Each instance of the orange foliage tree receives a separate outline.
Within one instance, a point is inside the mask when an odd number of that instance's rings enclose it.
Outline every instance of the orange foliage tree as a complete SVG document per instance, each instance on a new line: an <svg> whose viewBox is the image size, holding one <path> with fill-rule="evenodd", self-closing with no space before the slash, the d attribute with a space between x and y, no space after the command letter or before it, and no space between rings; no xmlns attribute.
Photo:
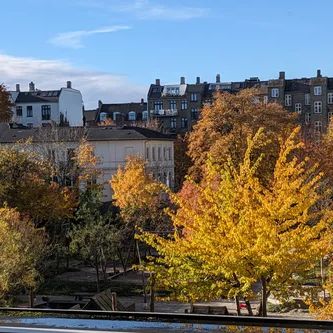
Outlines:
<svg viewBox="0 0 333 333"><path fill-rule="evenodd" d="M276 103L265 103L258 100L256 90L245 89L236 94L222 93L217 94L214 99L212 105L204 106L201 112L201 117L188 137L189 146L188 153L193 162L193 166L190 170L191 176L197 180L201 178L206 164L205 163L209 155L213 156L216 163L223 164L227 158L231 158L237 164L242 160L246 147L246 137L250 135L254 135L260 127L264 128L267 135L266 140L272 140L272 144L266 148L265 161L261 168L271 172L274 164L274 161L278 153L278 146L276 143L276 137L281 134L286 137L290 134L295 125L297 117L295 114L286 112L283 107Z"/></svg>

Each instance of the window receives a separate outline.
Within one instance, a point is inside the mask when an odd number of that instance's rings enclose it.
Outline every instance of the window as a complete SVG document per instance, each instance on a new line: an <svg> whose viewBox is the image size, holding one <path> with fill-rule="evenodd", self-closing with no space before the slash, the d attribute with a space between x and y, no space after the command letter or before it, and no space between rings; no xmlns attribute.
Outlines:
<svg viewBox="0 0 333 333"><path fill-rule="evenodd" d="M188 106L187 105L187 100L182 100L181 103L181 110L186 110Z"/></svg>
<svg viewBox="0 0 333 333"><path fill-rule="evenodd" d="M143 111L142 114L142 120L144 121L148 120L148 111Z"/></svg>
<svg viewBox="0 0 333 333"><path fill-rule="evenodd" d="M27 106L27 117L33 117L33 113L32 106Z"/></svg>
<svg viewBox="0 0 333 333"><path fill-rule="evenodd" d="M306 93L308 94L305 94L305 105L310 105L310 94Z"/></svg>
<svg viewBox="0 0 333 333"><path fill-rule="evenodd" d="M285 106L291 106L292 104L292 96L288 94L286 95L285 96Z"/></svg>
<svg viewBox="0 0 333 333"><path fill-rule="evenodd" d="M163 159L166 160L167 160L167 151L166 147L163 147Z"/></svg>
<svg viewBox="0 0 333 333"><path fill-rule="evenodd" d="M113 112L113 121L115 121L120 120L121 116L120 112Z"/></svg>
<svg viewBox="0 0 333 333"><path fill-rule="evenodd" d="M328 114L328 122L330 123L333 118L332 119L333 115L333 112L331 111L329 111Z"/></svg>
<svg viewBox="0 0 333 333"><path fill-rule="evenodd" d="M268 102L268 97L266 94L263 98L264 105L265 104L269 103Z"/></svg>
<svg viewBox="0 0 333 333"><path fill-rule="evenodd" d="M322 129L322 122L320 121L315 121L314 124L314 129L315 133L321 133Z"/></svg>
<svg viewBox="0 0 333 333"><path fill-rule="evenodd" d="M168 160L169 160L173 159L171 157L171 147L169 147L168 150Z"/></svg>
<svg viewBox="0 0 333 333"><path fill-rule="evenodd" d="M174 100L170 100L170 109L172 110L176 110L177 106L176 101Z"/></svg>
<svg viewBox="0 0 333 333"><path fill-rule="evenodd" d="M27 125L25 125L29 128L32 128L33 127L33 123L27 123Z"/></svg>
<svg viewBox="0 0 333 333"><path fill-rule="evenodd" d="M190 98L191 101L193 102L197 102L198 98L198 97L197 93L191 93Z"/></svg>
<svg viewBox="0 0 333 333"><path fill-rule="evenodd" d="M155 161L156 160L155 151L155 147L152 147L152 160Z"/></svg>
<svg viewBox="0 0 333 333"><path fill-rule="evenodd" d="M328 104L333 104L333 94L331 91L329 94L328 92L327 98Z"/></svg>
<svg viewBox="0 0 333 333"><path fill-rule="evenodd" d="M198 118L198 109L194 108L192 108L191 111L191 116L193 120L197 120Z"/></svg>
<svg viewBox="0 0 333 333"><path fill-rule="evenodd" d="M21 117L22 117L22 106L17 106L16 109L16 116Z"/></svg>
<svg viewBox="0 0 333 333"><path fill-rule="evenodd" d="M176 128L177 126L177 119L174 117L170 119L170 127L172 128Z"/></svg>
<svg viewBox="0 0 333 333"><path fill-rule="evenodd" d="M300 103L295 103L295 110L297 113L301 113L302 109L302 104Z"/></svg>
<svg viewBox="0 0 333 333"><path fill-rule="evenodd" d="M314 104L314 113L321 113L322 111L322 102L320 101L315 101Z"/></svg>
<svg viewBox="0 0 333 333"><path fill-rule="evenodd" d="M309 125L310 123L311 118L311 114L310 113L306 113L305 116L305 124Z"/></svg>
<svg viewBox="0 0 333 333"><path fill-rule="evenodd" d="M157 111L162 110L163 108L163 102L161 101L158 101L154 102L154 110Z"/></svg>
<svg viewBox="0 0 333 333"><path fill-rule="evenodd" d="M149 155L150 150L149 152L149 147L146 147L146 160L149 160L149 157L150 153Z"/></svg>
<svg viewBox="0 0 333 333"><path fill-rule="evenodd" d="M41 106L42 120L50 120L51 118L51 106L49 105L43 105Z"/></svg>
<svg viewBox="0 0 333 333"><path fill-rule="evenodd" d="M271 97L275 98L279 97L279 89L277 88L272 88L271 91Z"/></svg>
<svg viewBox="0 0 333 333"><path fill-rule="evenodd" d="M314 89L314 95L318 96L322 95L322 87L320 86L315 86Z"/></svg>
<svg viewBox="0 0 333 333"><path fill-rule="evenodd" d="M181 128L187 128L188 127L188 123L187 118L181 118Z"/></svg>
<svg viewBox="0 0 333 333"><path fill-rule="evenodd" d="M161 147L158 147L158 161L161 161L162 158L161 153Z"/></svg>
<svg viewBox="0 0 333 333"><path fill-rule="evenodd" d="M135 121L136 119L136 112L132 111L131 110L128 114L128 120L131 121Z"/></svg>

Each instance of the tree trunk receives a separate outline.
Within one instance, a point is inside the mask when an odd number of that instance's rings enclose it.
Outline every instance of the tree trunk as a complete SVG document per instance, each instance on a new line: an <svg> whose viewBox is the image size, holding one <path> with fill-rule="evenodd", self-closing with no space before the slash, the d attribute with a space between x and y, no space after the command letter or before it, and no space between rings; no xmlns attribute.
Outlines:
<svg viewBox="0 0 333 333"><path fill-rule="evenodd" d="M100 285L99 270L99 265L97 260L95 260L95 264L96 276L96 283L97 291L99 294L100 290Z"/></svg>
<svg viewBox="0 0 333 333"><path fill-rule="evenodd" d="M235 296L235 303L237 312L237 316L240 316L241 314L239 301L239 297L237 296Z"/></svg>
<svg viewBox="0 0 333 333"><path fill-rule="evenodd" d="M253 316L253 313L252 308L250 302L250 301L245 299L245 302L246 306L249 316Z"/></svg>
<svg viewBox="0 0 333 333"><path fill-rule="evenodd" d="M262 298L261 302L262 306L262 315L263 317L267 317L267 299L268 295L267 294L267 290L266 279L262 278L261 283L262 281Z"/></svg>
<svg viewBox="0 0 333 333"><path fill-rule="evenodd" d="M29 291L29 307L32 308L34 307L34 293L32 288L30 288Z"/></svg>
<svg viewBox="0 0 333 333"><path fill-rule="evenodd" d="M155 296L155 274L153 273L151 273L150 280L150 312L154 312Z"/></svg>

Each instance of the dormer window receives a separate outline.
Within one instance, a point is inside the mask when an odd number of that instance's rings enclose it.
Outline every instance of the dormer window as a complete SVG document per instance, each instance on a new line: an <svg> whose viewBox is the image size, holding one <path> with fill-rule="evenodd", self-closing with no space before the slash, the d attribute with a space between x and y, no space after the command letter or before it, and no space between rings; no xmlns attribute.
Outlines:
<svg viewBox="0 0 333 333"><path fill-rule="evenodd" d="M167 87L167 94L170 95L179 95L179 87Z"/></svg>

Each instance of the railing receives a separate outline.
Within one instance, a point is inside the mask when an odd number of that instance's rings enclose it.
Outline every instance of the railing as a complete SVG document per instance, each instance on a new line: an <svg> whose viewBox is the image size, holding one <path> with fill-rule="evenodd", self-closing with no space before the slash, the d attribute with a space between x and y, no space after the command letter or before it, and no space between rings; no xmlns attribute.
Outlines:
<svg viewBox="0 0 333 333"><path fill-rule="evenodd" d="M131 312L88 310L75 310L15 308L0 308L1 321L0 322L0 331L4 333L3 327L11 325L23 327L22 326L34 328L42 325L46 328L44 332L49 332L47 328L52 328L52 331L56 331L56 327L101 329L108 327L107 332L118 331L120 327L122 332L144 332L172 332L192 332L190 325L194 325L192 329L205 328L203 331L216 332L243 332L243 330L235 330L235 326L242 328L253 326L251 332L269 332L268 328L273 327L281 329L274 332L285 332L287 328L294 328L296 332L318 332L333 333L333 321L321 321L306 319L296 319L273 317L264 318L260 317L217 315L145 312ZM12 332L17 332L17 328ZM231 327L230 331L227 329Z"/></svg>
<svg viewBox="0 0 333 333"><path fill-rule="evenodd" d="M176 109L163 109L159 110L150 110L150 114L156 116L177 116L178 114L178 110Z"/></svg>

